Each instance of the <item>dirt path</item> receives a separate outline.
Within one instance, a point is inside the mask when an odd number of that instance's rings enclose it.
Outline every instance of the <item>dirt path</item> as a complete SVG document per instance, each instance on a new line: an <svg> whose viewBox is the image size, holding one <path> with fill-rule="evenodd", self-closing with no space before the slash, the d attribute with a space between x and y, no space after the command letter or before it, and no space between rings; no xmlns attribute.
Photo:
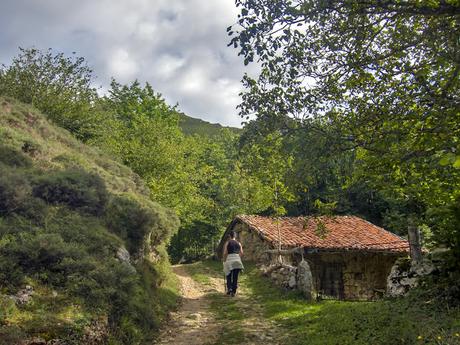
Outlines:
<svg viewBox="0 0 460 345"><path fill-rule="evenodd" d="M257 345L274 345L283 344L283 338L277 325L265 319L263 315L263 307L256 297L252 295L244 283L244 276L237 297L232 298L224 294L223 278L219 278L219 273L209 270L200 272L204 278L202 283L192 279L187 265L178 265L173 268L182 285L182 303L178 311L173 314L170 321L163 331L157 344L190 345L213 345L234 344Z"/></svg>
<svg viewBox="0 0 460 345"><path fill-rule="evenodd" d="M215 278L210 278L210 284L202 284L193 280L184 265L177 265L172 268L179 279L181 284L182 302L178 311L172 314L170 321L160 336L160 341L155 344L191 345L208 344L214 344L218 336L220 324L210 310L210 294L218 292L223 293L223 286L219 286L220 281Z"/></svg>

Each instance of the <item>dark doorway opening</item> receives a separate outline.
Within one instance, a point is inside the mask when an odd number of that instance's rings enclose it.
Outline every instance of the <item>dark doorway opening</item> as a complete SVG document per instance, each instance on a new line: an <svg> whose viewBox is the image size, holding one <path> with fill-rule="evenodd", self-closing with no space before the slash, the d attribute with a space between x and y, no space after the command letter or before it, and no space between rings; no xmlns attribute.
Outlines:
<svg viewBox="0 0 460 345"><path fill-rule="evenodd" d="M338 263L322 263L319 272L319 294L321 298L344 299L344 289L342 268L342 264Z"/></svg>

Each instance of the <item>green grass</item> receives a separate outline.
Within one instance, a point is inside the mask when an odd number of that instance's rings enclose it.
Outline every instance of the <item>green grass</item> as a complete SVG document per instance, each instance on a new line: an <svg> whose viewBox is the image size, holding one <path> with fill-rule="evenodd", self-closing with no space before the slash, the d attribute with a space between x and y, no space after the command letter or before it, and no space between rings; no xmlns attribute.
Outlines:
<svg viewBox="0 0 460 345"><path fill-rule="evenodd" d="M220 293L216 293L210 296L211 300L211 309L215 315L217 321L221 323L222 327L219 333L219 336L215 343L217 345L223 345L244 344L247 340L245 329L243 323L245 316L240 307L237 299L229 297Z"/></svg>
<svg viewBox="0 0 460 345"><path fill-rule="evenodd" d="M277 322L289 335L288 345L349 345L373 344L377 345L398 344L460 344L460 309L449 309L426 303L414 297L373 302L326 301L318 302L307 302L299 295L295 293L287 293L269 284L266 278L259 276L256 270L249 270L247 284L253 295L261 301L267 318Z"/></svg>
<svg viewBox="0 0 460 345"><path fill-rule="evenodd" d="M222 263L217 261L210 260L202 261L187 265L186 268L193 280L197 282L202 284L209 285L210 281L210 277L223 278L222 267Z"/></svg>
<svg viewBox="0 0 460 345"><path fill-rule="evenodd" d="M228 320L235 321L239 321L244 320L245 316L238 304L237 299L233 298L229 298L228 296L218 293L211 296L212 301L211 306L212 310L216 312L217 320L221 320L228 321Z"/></svg>
<svg viewBox="0 0 460 345"><path fill-rule="evenodd" d="M212 309L224 326L218 344L243 344L247 338L243 323L244 318L251 312L251 305L261 305L266 322L277 324L285 345L365 345L414 344L453 345L460 344L460 308L447 308L433 301L426 301L419 297L416 291L410 296L406 298L381 300L376 302L323 301L319 302L307 302L299 293L282 290L275 286L266 278L260 275L254 265L245 262L246 269L241 278L240 288L244 289L246 307L238 303L238 298L232 300L221 294L212 295ZM222 264L207 261L193 265L194 275L198 277L202 274L220 274Z"/></svg>

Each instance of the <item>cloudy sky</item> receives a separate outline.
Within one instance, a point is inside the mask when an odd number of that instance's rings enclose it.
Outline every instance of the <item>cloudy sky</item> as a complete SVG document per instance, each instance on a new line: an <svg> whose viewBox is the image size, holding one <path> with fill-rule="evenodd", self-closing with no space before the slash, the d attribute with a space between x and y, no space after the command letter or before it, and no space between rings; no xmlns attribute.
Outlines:
<svg viewBox="0 0 460 345"><path fill-rule="evenodd" d="M226 27L234 23L238 13L233 0L19 0L0 0L0 63L8 64L18 52L18 47L52 48L69 54L74 51L80 56L85 57L97 76L97 84L106 87L112 76L120 82L127 83L135 79L150 82L156 91L161 93L170 104L179 103L179 109L191 116L226 125L239 126L241 121L235 108L240 101L238 94L241 90L240 80L246 70L236 50L227 46L229 39L226 33Z"/></svg>

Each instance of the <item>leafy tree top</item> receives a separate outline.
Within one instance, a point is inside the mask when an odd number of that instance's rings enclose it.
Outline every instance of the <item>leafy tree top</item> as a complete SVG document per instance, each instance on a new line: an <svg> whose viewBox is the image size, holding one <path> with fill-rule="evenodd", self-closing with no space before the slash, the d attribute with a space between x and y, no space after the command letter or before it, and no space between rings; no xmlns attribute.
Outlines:
<svg viewBox="0 0 460 345"><path fill-rule="evenodd" d="M378 144L384 136L391 139L417 136L416 140L425 140L428 135L451 137L452 129L458 130L458 108L460 104L459 82L460 60L460 3L456 1L371 1L261 0L237 0L236 4L241 8L238 23L227 29L231 38L230 44L237 48L247 64L256 60L263 66L257 79L245 76L243 81L246 87L240 112L243 117L255 113L262 118L290 116L305 120L315 117L327 117L332 124L337 124L337 134L346 137L358 145L376 150L382 149ZM447 139L445 145L440 145L437 149L446 151L458 145ZM369 138L369 131L375 131L377 136ZM414 133L415 121L417 126L418 133Z"/></svg>

